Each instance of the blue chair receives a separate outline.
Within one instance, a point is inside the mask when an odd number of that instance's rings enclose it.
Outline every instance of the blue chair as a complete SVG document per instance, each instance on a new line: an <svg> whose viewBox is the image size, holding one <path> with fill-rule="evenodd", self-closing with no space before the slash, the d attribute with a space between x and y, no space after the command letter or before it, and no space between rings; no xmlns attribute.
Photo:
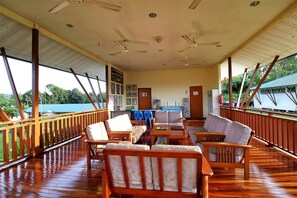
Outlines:
<svg viewBox="0 0 297 198"><path fill-rule="evenodd" d="M138 111L134 111L134 119L137 120L143 120L143 115L142 111L136 110Z"/></svg>
<svg viewBox="0 0 297 198"><path fill-rule="evenodd" d="M148 121L150 125L150 128L152 128L152 124L153 114L151 110L148 110L144 111L144 117L146 126Z"/></svg>

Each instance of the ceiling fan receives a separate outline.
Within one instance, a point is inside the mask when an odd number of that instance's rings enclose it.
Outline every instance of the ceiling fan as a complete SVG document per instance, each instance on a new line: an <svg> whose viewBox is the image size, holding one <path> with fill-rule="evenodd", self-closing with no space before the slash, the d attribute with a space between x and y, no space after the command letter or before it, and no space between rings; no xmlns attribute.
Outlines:
<svg viewBox="0 0 297 198"><path fill-rule="evenodd" d="M207 46L214 45L216 46L220 44L220 42L215 42L201 43L197 43L194 38L195 36L195 34L190 34L190 36L188 35L182 35L182 39L183 37L190 45L187 47L183 49L179 50L179 52L182 52L190 48L195 48L199 46Z"/></svg>
<svg viewBox="0 0 297 198"><path fill-rule="evenodd" d="M192 4L189 6L189 9L195 9L201 1L202 0L193 0Z"/></svg>
<svg viewBox="0 0 297 198"><path fill-rule="evenodd" d="M140 53L145 53L148 51L144 50L129 50L126 45L127 45L128 41L126 40L122 40L124 41L116 41L114 42L122 48L122 49L121 51L109 54L109 55L114 56L121 53L133 52Z"/></svg>
<svg viewBox="0 0 297 198"><path fill-rule="evenodd" d="M64 0L55 6L51 9L49 11L50 13L55 14L62 10L63 9L71 4L75 4L74 3L78 4L85 3L96 6L107 9L115 11L120 11L121 7L117 5L110 4L105 2L94 0Z"/></svg>

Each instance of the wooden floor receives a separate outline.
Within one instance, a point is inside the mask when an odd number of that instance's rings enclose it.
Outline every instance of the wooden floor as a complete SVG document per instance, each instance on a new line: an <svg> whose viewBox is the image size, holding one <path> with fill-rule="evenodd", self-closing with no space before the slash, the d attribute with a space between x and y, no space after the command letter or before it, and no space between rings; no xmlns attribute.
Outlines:
<svg viewBox="0 0 297 198"><path fill-rule="evenodd" d="M92 163L92 170L88 171L86 167L86 146L83 142L83 138L75 141L25 162L5 170L0 173L0 197L101 197L101 179L100 172L98 168L98 162ZM290 197L297 197L297 161L283 156L273 149L265 146L259 142L253 139L252 144L253 146L250 166L251 170L250 180L243 180L243 170L239 169L214 169L214 174L209 180L209 193L210 197L277 197L283 198Z"/></svg>

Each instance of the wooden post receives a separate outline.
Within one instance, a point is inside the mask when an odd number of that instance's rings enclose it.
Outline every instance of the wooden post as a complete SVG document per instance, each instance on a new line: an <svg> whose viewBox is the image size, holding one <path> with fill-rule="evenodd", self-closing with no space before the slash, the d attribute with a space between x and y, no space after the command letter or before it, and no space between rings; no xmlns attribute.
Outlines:
<svg viewBox="0 0 297 198"><path fill-rule="evenodd" d="M105 68L106 78L106 108L109 109L109 87L108 82L109 84L109 77L108 66L107 64Z"/></svg>
<svg viewBox="0 0 297 198"><path fill-rule="evenodd" d="M228 57L228 69L229 85L229 108L232 108L233 104L232 106L233 103L232 94L233 93L232 86L232 66L231 57Z"/></svg>
<svg viewBox="0 0 297 198"><path fill-rule="evenodd" d="M245 103L244 109L248 108L247 107L250 103L253 98L258 91L260 87L265 80L268 75L270 72L272 68L275 64L279 57L280 56L276 56L273 61L270 65L268 69L264 75L261 79L255 90L253 92L246 104Z"/></svg>
<svg viewBox="0 0 297 198"><path fill-rule="evenodd" d="M95 97L96 103L97 101L98 107L100 110L101 106L97 97L93 86L89 77L87 73L85 73L91 88L93 93Z"/></svg>
<svg viewBox="0 0 297 198"><path fill-rule="evenodd" d="M256 74L259 68L260 64L261 63L258 63L255 68L253 75L246 91L244 97L240 106L240 108L242 108L244 104L244 102L245 102L248 95L251 87L253 83L256 76Z"/></svg>
<svg viewBox="0 0 297 198"><path fill-rule="evenodd" d="M36 29L32 29L32 117L34 118L35 122L34 128L33 131L33 143L34 155L38 154L41 150L40 145L40 141L41 133L39 125L39 105L38 107L39 99L39 31Z"/></svg>
<svg viewBox="0 0 297 198"><path fill-rule="evenodd" d="M247 68L245 68L243 75L243 77L240 90L237 102L236 107L238 107L240 103L240 100L243 88L246 76L247 72Z"/></svg>
<svg viewBox="0 0 297 198"><path fill-rule="evenodd" d="M99 80L99 78L100 77L96 76L98 87L99 88L100 100L102 105L101 108L104 108L103 104L103 100L102 95L101 88Z"/></svg>
<svg viewBox="0 0 297 198"><path fill-rule="evenodd" d="M22 119L26 119L23 108L22 107L19 97L14 81L10 68L7 58L7 57L4 47L1 47L1 54L3 58L4 64L7 72L7 76L8 76L12 91L13 91L13 93L18 109L20 116Z"/></svg>
<svg viewBox="0 0 297 198"><path fill-rule="evenodd" d="M87 92L83 85L80 81L76 74L72 68L70 68L70 70L78 82L88 98L92 104L95 109L97 109L97 108L89 94Z"/></svg>

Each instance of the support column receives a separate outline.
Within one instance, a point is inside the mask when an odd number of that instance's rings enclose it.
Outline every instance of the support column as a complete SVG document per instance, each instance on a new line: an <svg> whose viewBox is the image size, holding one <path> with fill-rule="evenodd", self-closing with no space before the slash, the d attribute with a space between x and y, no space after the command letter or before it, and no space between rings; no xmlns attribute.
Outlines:
<svg viewBox="0 0 297 198"><path fill-rule="evenodd" d="M239 107L240 101L242 100L240 100L243 88L246 76L247 72L247 68L245 68L243 75L243 77L240 90L237 102L236 107Z"/></svg>
<svg viewBox="0 0 297 198"><path fill-rule="evenodd" d="M35 123L33 131L33 140L32 138L33 143L34 155L38 154L41 150L40 143L40 139L41 133L39 125L39 105L38 107L39 99L39 31L36 29L32 29L32 116L35 120Z"/></svg>
<svg viewBox="0 0 297 198"><path fill-rule="evenodd" d="M7 76L8 76L11 87L18 109L21 119L26 119L23 108L22 107L19 97L14 81L10 68L7 57L5 50L2 46L1 49L1 54L3 58L4 64L7 72Z"/></svg>
<svg viewBox="0 0 297 198"><path fill-rule="evenodd" d="M93 86L89 77L87 73L85 73L91 88L93 93L95 97L95 99L98 105L98 108L101 109L101 106L97 97Z"/></svg>
<svg viewBox="0 0 297 198"><path fill-rule="evenodd" d="M243 108L243 106L246 100L249 93L250 89L251 88L256 76L258 70L260 65L260 63L258 63L255 68L253 75L246 91L244 97L240 106L240 108Z"/></svg>
<svg viewBox="0 0 297 198"><path fill-rule="evenodd" d="M246 109L249 105L251 101L255 95L258 91L260 87L263 83L270 72L272 68L275 64L279 57L278 54L274 59L272 63L270 65L268 69L264 75L261 79L255 90L253 92L246 104L245 103L244 109Z"/></svg>
<svg viewBox="0 0 297 198"><path fill-rule="evenodd" d="M232 86L232 68L231 57L228 57L228 70L229 86L229 108L232 108L233 101L232 96L233 91Z"/></svg>
<svg viewBox="0 0 297 198"><path fill-rule="evenodd" d="M92 99L86 90L81 82L72 68L70 68L70 70L78 82L88 98L92 104L94 108L94 109L98 109L97 108Z"/></svg>
<svg viewBox="0 0 297 198"><path fill-rule="evenodd" d="M103 101L101 88L99 78L100 77L96 76L97 81L99 90L100 98L101 104L101 108L104 108L103 104L104 102Z"/></svg>
<svg viewBox="0 0 297 198"><path fill-rule="evenodd" d="M106 80L106 108L109 109L109 83L108 85L109 81L109 76L108 65L105 66Z"/></svg>

